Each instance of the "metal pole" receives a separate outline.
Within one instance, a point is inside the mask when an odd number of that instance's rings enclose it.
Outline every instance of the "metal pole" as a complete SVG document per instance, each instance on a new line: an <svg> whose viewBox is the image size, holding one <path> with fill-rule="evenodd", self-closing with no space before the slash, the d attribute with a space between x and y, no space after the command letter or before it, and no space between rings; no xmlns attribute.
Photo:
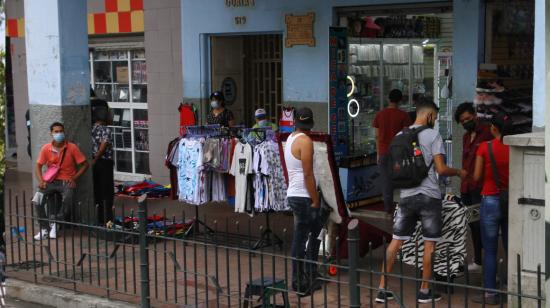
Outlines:
<svg viewBox="0 0 550 308"><path fill-rule="evenodd" d="M350 307L355 308L360 308L360 295L358 283L358 271L357 273L359 255L358 248L359 237L358 226L359 221L356 219L354 219L349 222L348 227L348 247L349 269L349 287Z"/></svg>
<svg viewBox="0 0 550 308"><path fill-rule="evenodd" d="M147 195L145 194L138 197L138 201L139 209L138 207L139 230L139 242L140 258L141 280L141 308L150 308L149 283L149 273L148 269L149 267L147 247L147 204L146 199Z"/></svg>

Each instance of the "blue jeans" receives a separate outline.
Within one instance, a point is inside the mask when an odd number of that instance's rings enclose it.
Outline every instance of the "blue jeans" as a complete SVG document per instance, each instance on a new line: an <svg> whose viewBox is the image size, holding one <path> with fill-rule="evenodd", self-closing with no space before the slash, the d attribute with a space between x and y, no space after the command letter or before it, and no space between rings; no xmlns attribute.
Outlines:
<svg viewBox="0 0 550 308"><path fill-rule="evenodd" d="M321 242L317 239L322 228L319 216L319 210L311 207L312 201L310 198L298 197L288 197L288 203L293 212L294 220L294 228L291 252L293 259L292 263L293 277L293 282L303 281L308 278L304 274L311 275L316 273L317 267L314 263L318 261L319 250ZM305 257L309 262L305 266L303 261ZM306 249L306 244L309 236L309 241Z"/></svg>
<svg viewBox="0 0 550 308"><path fill-rule="evenodd" d="M501 229L505 251L507 251L508 227L508 218L503 215L499 202L499 195L493 195L491 196L483 196L482 199L480 213L481 235L484 252L483 262L484 274L484 287L488 289L496 289L497 261L499 228Z"/></svg>

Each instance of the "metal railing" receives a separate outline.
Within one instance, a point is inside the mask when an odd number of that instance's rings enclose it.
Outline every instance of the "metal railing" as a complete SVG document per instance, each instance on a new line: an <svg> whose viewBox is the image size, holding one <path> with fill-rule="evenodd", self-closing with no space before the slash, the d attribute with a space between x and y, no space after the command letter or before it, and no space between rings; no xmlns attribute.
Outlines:
<svg viewBox="0 0 550 308"><path fill-rule="evenodd" d="M380 277L385 276L387 288L395 291L395 302L384 303L384 307L417 307L416 293L421 282L419 266L408 266L399 260L394 273L386 273L380 268L385 257L385 240L383 249L375 249L369 242L369 252L364 258L359 257L360 241L357 224L353 220L348 226L348 259L342 260L339 255L321 255L317 262L305 262L316 266L323 275L318 279L323 282L319 291L299 294L292 289L291 272L293 258L289 254L291 233L281 229L282 247L251 249L257 241L253 234L262 234L262 228L253 231L250 223L210 221L213 232L200 233L198 229L178 235L162 234L160 230L167 230L175 218L168 220L165 214L163 221L147 225L147 199L139 198L136 218L133 210L126 214L124 205L116 215L128 215L133 225L109 228L67 221L47 220L56 223L62 228L55 239L35 240L37 218L25 195L13 197L10 191L6 213L7 276L40 284L49 284L82 292L130 302L146 307L158 305L193 307L241 307L278 305L282 307L374 307ZM480 275L469 273L467 267L462 278L449 277L429 280L430 288L445 294L442 301L430 303L432 307L474 307L486 305L472 303L472 297L489 291L501 294L501 308L510 303L515 307L526 305L542 307L545 301L542 291L542 275L540 265L536 273L537 291L526 294L520 278L514 291L507 291L505 269L500 259L499 289L489 290L483 288ZM522 275L521 258L516 255L518 278ZM327 244L323 239L321 252L329 251ZM420 260L417 244L416 261ZM340 240L336 238L336 246L340 247ZM230 226L237 232L229 233Z"/></svg>

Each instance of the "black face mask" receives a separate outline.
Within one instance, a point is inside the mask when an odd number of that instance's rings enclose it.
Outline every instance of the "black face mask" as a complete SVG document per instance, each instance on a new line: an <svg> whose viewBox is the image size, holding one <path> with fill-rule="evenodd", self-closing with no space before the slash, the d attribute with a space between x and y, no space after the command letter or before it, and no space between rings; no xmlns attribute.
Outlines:
<svg viewBox="0 0 550 308"><path fill-rule="evenodd" d="M471 132L475 130L476 126L476 122L474 120L470 120L470 121L463 123L462 125L466 131Z"/></svg>

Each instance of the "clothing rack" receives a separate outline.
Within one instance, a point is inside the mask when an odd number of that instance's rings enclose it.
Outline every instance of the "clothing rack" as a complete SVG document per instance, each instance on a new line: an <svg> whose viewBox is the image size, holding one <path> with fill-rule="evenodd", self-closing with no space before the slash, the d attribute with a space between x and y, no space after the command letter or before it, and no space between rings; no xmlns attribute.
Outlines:
<svg viewBox="0 0 550 308"><path fill-rule="evenodd" d="M263 133L260 139L262 140L270 140L277 141L277 136L271 127L249 128L242 126L222 127L216 123L215 125L204 125L186 126L186 133L183 137L203 137L207 138L224 137L236 137L246 142L251 133ZM269 211L266 214L266 224L261 236L254 244L251 249L255 250L272 246L278 246L281 250L283 242L281 238L274 233L270 226ZM183 236L187 238L194 234L200 234L202 229L204 234L208 236L214 235L217 232L211 228L203 221L199 219L199 206L195 206L195 217L191 225Z"/></svg>
<svg viewBox="0 0 550 308"><path fill-rule="evenodd" d="M268 212L265 212L266 216L266 225L264 230L261 235L260 239L253 245L252 250L256 250L264 248L273 246L277 246L280 249L282 249L283 241L280 237L275 234L270 227L270 221L269 219L270 211L266 211Z"/></svg>

